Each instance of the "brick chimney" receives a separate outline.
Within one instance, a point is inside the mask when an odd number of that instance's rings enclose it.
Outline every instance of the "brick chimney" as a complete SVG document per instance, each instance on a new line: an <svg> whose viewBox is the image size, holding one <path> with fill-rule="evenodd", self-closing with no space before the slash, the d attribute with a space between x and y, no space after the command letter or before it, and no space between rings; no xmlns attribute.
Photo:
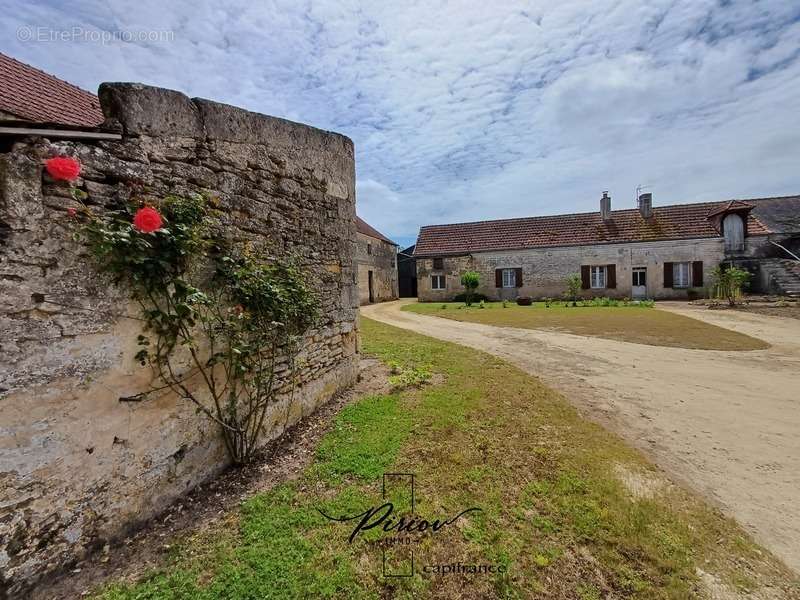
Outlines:
<svg viewBox="0 0 800 600"><path fill-rule="evenodd" d="M602 220L607 221L611 216L611 199L606 190L601 193L603 194L600 201L600 213Z"/></svg>
<svg viewBox="0 0 800 600"><path fill-rule="evenodd" d="M652 202L652 193L643 193L639 195L638 202L639 211L644 219L648 219L652 217L653 213Z"/></svg>

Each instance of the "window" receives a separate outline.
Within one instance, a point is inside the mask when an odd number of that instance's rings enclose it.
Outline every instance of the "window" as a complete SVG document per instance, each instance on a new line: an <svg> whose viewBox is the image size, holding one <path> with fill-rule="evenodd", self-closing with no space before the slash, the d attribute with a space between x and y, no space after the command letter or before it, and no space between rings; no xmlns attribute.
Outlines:
<svg viewBox="0 0 800 600"><path fill-rule="evenodd" d="M723 218L722 229L724 235L726 251L740 251L744 249L744 223L742 218L736 214L729 214Z"/></svg>
<svg viewBox="0 0 800 600"><path fill-rule="evenodd" d="M502 269L502 288L512 288L516 287L516 269Z"/></svg>
<svg viewBox="0 0 800 600"><path fill-rule="evenodd" d="M594 289L606 288L606 266L590 266L590 287Z"/></svg>
<svg viewBox="0 0 800 600"><path fill-rule="evenodd" d="M641 287L646 286L646 268L635 268L632 272L632 286L637 287Z"/></svg>
<svg viewBox="0 0 800 600"><path fill-rule="evenodd" d="M371 243L368 243L367 246L367 253L368 255L372 255L372 247Z"/></svg>
<svg viewBox="0 0 800 600"><path fill-rule="evenodd" d="M688 288L690 285L690 264L687 262L676 263L673 263L673 288Z"/></svg>
<svg viewBox="0 0 800 600"><path fill-rule="evenodd" d="M431 290L442 290L446 289L446 281L444 275L431 275Z"/></svg>
<svg viewBox="0 0 800 600"><path fill-rule="evenodd" d="M434 258L433 261L433 269L438 270L444 269L443 264L443 258Z"/></svg>

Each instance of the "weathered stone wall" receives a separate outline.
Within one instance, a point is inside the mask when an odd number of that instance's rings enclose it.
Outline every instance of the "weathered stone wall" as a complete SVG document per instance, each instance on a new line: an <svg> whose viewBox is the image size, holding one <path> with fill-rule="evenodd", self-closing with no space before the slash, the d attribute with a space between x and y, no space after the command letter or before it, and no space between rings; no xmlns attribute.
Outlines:
<svg viewBox="0 0 800 600"><path fill-rule="evenodd" d="M632 297L632 268L647 267L647 297L659 299L688 297L688 289L664 288L664 262L703 261L704 287L710 283L712 270L725 258L723 238L596 245L501 252L481 252L469 256L443 257L443 270L433 270L433 258L417 258L418 296L421 301L445 301L462 292L460 277L464 271L473 270L480 274L481 284L477 291L492 299L513 298L520 296L561 298L566 289L566 279L570 273L580 273L581 265L616 265L616 289L582 289L582 297ZM522 267L523 287L507 289L495 287L495 269ZM434 273L446 275L447 290L431 290L431 277ZM758 238L748 238L747 245L762 243Z"/></svg>
<svg viewBox="0 0 800 600"><path fill-rule="evenodd" d="M369 282L369 273L372 272L373 302L381 302L398 299L398 283L396 263L397 257L397 247L385 241L357 232L357 242L355 260L357 264L358 278L359 300L361 305L370 303Z"/></svg>
<svg viewBox="0 0 800 600"><path fill-rule="evenodd" d="M122 400L152 387L152 373L133 359L141 323L125 292L98 277L84 248L70 238L74 225L66 214L73 201L64 187L50 182L42 172L43 159L56 153L78 157L84 168L77 186L88 194L87 203L100 212L126 201L135 187L153 195L203 193L218 197L230 235L264 245L277 257L293 257L306 270L321 301L323 320L310 334L298 359L300 388L274 405L266 434L273 437L357 378L357 291L353 257L356 236L353 144L344 136L169 91L132 84L101 85L100 96L105 116L118 120L124 134L120 142L18 140L9 153L0 154L0 493L0 588L18 596L22 585L77 558L161 511L176 497L225 467L227 459L216 428L200 418L189 404L168 393L153 394L140 403Z"/></svg>

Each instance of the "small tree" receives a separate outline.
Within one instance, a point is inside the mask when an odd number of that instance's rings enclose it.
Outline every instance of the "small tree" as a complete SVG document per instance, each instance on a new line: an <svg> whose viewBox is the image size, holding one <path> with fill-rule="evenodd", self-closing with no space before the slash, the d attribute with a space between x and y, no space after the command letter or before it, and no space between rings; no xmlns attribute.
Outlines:
<svg viewBox="0 0 800 600"><path fill-rule="evenodd" d="M465 303L467 306L471 306L475 291L479 285L479 273L472 271L466 271L461 278L461 283L465 289Z"/></svg>
<svg viewBox="0 0 800 600"><path fill-rule="evenodd" d="M734 306L736 302L742 295L742 290L749 282L751 275L748 271L732 266L724 269L721 264L714 269L713 274L714 283L712 289L713 297L719 299L727 299L729 306Z"/></svg>
<svg viewBox="0 0 800 600"><path fill-rule="evenodd" d="M566 283L567 283L566 297L571 301L572 306L577 306L577 301L582 285L581 275L577 273L573 273L567 277Z"/></svg>

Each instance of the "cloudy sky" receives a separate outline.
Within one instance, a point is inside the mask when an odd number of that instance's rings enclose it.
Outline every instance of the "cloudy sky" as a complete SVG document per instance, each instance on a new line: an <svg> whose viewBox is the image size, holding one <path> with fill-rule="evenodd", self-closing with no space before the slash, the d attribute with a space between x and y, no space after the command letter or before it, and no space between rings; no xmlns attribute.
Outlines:
<svg viewBox="0 0 800 600"><path fill-rule="evenodd" d="M656 204L800 193L800 7L798 0L603 0L519 2L504 0L495 2L414 0L225 2L148 0L51 2L0 0L0 50L94 92L101 81L140 81L345 133L356 142L359 214L400 243L412 242L422 224L595 210L602 190L610 190L614 208L633 207L635 186L649 184Z"/></svg>

